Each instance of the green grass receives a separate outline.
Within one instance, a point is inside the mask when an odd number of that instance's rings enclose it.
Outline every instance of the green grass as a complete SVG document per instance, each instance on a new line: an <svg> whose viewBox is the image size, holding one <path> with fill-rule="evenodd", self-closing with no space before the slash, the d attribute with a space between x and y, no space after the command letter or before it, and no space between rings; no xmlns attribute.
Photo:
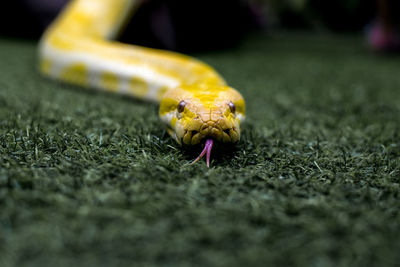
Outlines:
<svg viewBox="0 0 400 267"><path fill-rule="evenodd" d="M400 259L400 57L374 55L365 50L360 38L298 35L289 34L271 37L254 36L238 49L195 55L220 71L230 84L242 92L247 102L248 118L241 141L236 150L214 153L212 168L207 169L204 162L190 166L186 165L195 155L180 150L166 134L158 120L156 106L146 103L110 94L90 91L44 79L36 71L36 43L0 40L0 266L131 266L146 265L181 266L192 265L205 266L398 266Z"/></svg>

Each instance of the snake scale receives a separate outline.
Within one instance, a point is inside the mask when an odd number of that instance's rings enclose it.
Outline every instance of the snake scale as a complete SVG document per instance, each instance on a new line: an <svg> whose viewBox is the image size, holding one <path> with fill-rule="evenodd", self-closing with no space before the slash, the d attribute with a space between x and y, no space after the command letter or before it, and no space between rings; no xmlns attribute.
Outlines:
<svg viewBox="0 0 400 267"><path fill-rule="evenodd" d="M204 148L194 162L206 155L207 167L210 163L210 155L214 142L229 143L236 143L240 138L240 125L245 117L245 101L239 92L228 86L224 80L212 67L194 58L173 52L120 43L114 40L126 21L139 5L140 0L72 0L45 32L40 41L39 49L40 71L46 76L65 82L91 88L95 88L119 93L159 103L159 117L166 126L167 131L180 145L189 146L204 144Z"/></svg>

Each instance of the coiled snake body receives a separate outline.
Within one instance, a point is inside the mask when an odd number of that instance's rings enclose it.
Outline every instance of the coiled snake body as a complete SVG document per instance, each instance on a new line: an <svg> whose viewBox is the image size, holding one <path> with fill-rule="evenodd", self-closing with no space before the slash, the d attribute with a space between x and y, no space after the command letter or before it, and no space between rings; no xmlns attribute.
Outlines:
<svg viewBox="0 0 400 267"><path fill-rule="evenodd" d="M211 149L214 141L226 143L237 142L240 138L240 124L245 118L245 102L239 92L228 86L222 77L211 67L195 59L176 53L120 43L112 40L118 32L126 19L140 2L136 0L73 0L63 11L41 38L39 51L40 65L41 72L47 76L66 82L120 93L160 103L159 114L161 120L165 123L168 132L180 145L196 145L204 142L204 149L195 162L207 154L207 166L209 166Z"/></svg>

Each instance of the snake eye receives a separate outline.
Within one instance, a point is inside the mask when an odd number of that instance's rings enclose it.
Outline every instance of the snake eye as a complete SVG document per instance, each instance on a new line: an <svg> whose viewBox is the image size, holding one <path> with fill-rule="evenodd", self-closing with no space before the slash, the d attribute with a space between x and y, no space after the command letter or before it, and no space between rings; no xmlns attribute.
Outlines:
<svg viewBox="0 0 400 267"><path fill-rule="evenodd" d="M177 107L177 111L180 113L182 113L184 110L186 103L183 99L182 101L180 101Z"/></svg>
<svg viewBox="0 0 400 267"><path fill-rule="evenodd" d="M230 101L228 104L229 107L231 112L234 113L235 113L236 109L235 104L234 103Z"/></svg>

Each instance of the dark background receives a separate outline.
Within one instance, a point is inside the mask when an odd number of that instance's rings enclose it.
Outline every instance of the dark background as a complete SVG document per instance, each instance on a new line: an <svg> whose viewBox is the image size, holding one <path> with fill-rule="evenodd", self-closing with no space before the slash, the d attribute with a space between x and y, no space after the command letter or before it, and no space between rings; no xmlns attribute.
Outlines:
<svg viewBox="0 0 400 267"><path fill-rule="evenodd" d="M362 32L368 24L372 22L376 16L376 5L375 0L345 0L329 1L307 0L288 0L284 1L272 0L247 1L233 0L210 0L194 1L172 0L153 0L145 1L133 17L120 38L124 42L133 43L152 47L183 51L219 49L236 45L249 32L260 30L303 30L315 32L325 31L330 32L342 32L353 33ZM14 37L38 39L44 30L69 0L17 0L3 2L0 9L0 35Z"/></svg>

